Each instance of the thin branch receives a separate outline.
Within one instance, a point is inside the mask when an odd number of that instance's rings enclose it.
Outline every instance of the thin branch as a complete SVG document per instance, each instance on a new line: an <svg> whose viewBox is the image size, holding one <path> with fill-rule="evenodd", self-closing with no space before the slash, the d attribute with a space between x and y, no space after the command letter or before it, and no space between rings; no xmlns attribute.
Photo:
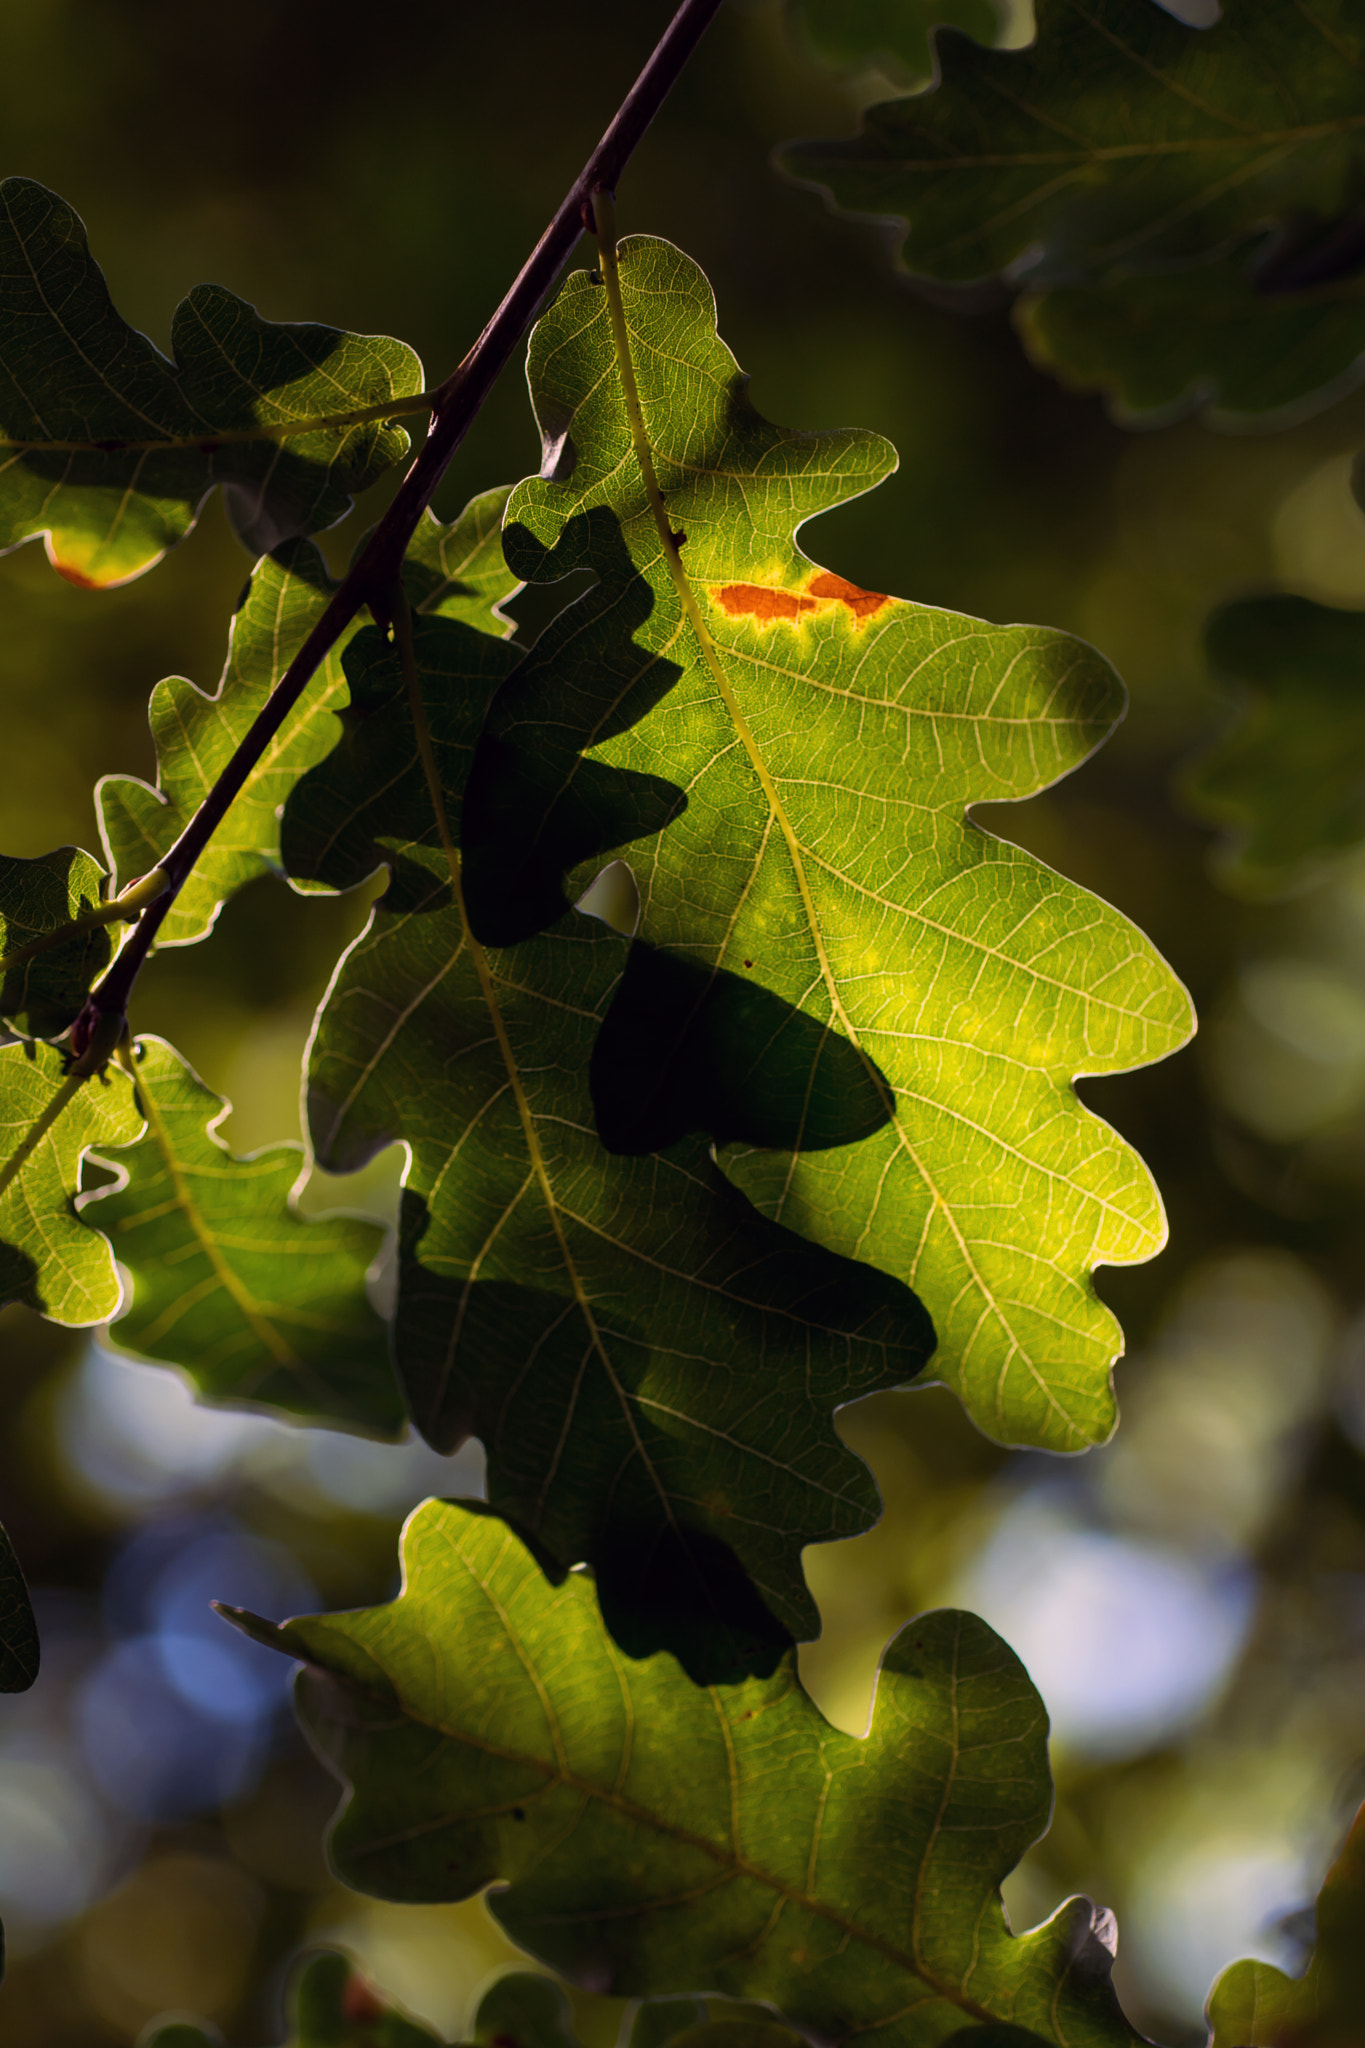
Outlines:
<svg viewBox="0 0 1365 2048"><path fill-rule="evenodd" d="M363 552L336 589L328 605L188 826L159 864L170 886L144 913L138 927L91 998L82 1019L88 1037L99 1019L125 1014L133 986L163 920L203 850L333 644L364 605L386 626L405 551L451 460L583 232L593 232L592 194L612 189L721 4L721 0L682 0L672 22L506 296L460 365L435 393L429 436Z"/></svg>

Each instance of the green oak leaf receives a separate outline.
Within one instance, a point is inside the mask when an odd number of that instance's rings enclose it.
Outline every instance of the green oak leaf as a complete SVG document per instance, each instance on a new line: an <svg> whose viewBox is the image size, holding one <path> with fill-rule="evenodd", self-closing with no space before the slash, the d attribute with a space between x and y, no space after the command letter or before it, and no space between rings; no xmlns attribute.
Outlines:
<svg viewBox="0 0 1365 2048"><path fill-rule="evenodd" d="M1065 285L1019 298L1014 317L1031 359L1076 389L1104 391L1113 414L1125 424L1160 424L1199 408L1212 427L1272 429L1301 417L1308 399L1321 406L1341 396L1365 375L1365 278L1354 274L1300 290L1271 290L1258 283L1253 261L1230 258L1189 268L1110 279L1102 285Z"/></svg>
<svg viewBox="0 0 1365 2048"><path fill-rule="evenodd" d="M1365 21L1351 0L1227 0L1217 25L1195 30L1151 0L1036 0L1037 40L1025 50L989 50L960 37L940 39L938 88L869 108L856 135L785 145L778 160L791 175L824 191L840 209L904 222L903 263L914 276L956 286L992 278L1045 293L1022 309L1025 336L1035 356L1072 382L1110 389L1125 412L1172 412L1209 401L1225 424L1329 399L1361 374L1365 328L1353 275L1363 257L1358 209L1365 164Z"/></svg>
<svg viewBox="0 0 1365 2048"><path fill-rule="evenodd" d="M873 64L909 80L926 81L934 70L933 29L947 25L990 45L998 39L1001 13L994 0L794 0L790 10L797 33L813 54L832 66L845 70Z"/></svg>
<svg viewBox="0 0 1365 2048"><path fill-rule="evenodd" d="M317 548L306 542L287 546L258 564L238 606L230 633L226 667L215 696L180 678L161 682L153 692L149 714L159 765L158 788L130 776L106 776L97 791L104 844L120 888L158 863L185 827L318 619L334 587ZM163 922L159 944L185 944L205 937L223 903L250 880L280 866L279 815L298 777L328 756L340 734L337 715L348 702L340 658L359 625L354 621L336 640L285 724L253 770ZM511 630L495 608L517 588L503 561L499 528L507 491L490 491L475 499L454 523L445 526L427 511L408 550L407 571L417 608L459 618L500 636Z"/></svg>
<svg viewBox="0 0 1365 2048"><path fill-rule="evenodd" d="M60 943L30 952L33 942L99 909L104 900L105 870L89 853L67 845L32 860L0 855L0 952L5 961L0 988L0 1013L28 1035L54 1039L67 1029L82 1008L91 985L110 960L114 947L108 923L85 924Z"/></svg>
<svg viewBox="0 0 1365 2048"><path fill-rule="evenodd" d="M79 1199L82 1219L106 1235L131 1284L128 1302L109 1332L111 1344L136 1356L180 1366L207 1401L270 1408L307 1422L338 1424L392 1437L406 1418L388 1355L385 1324L368 1300L364 1281L383 1244L383 1228L355 1216L304 1217L291 1199L306 1167L301 1145L275 1145L242 1160L232 1155L215 1128L231 1110L160 1038L143 1037L135 1045L136 1101L147 1131L131 1150L110 1155L123 1174L121 1186L90 1191Z"/></svg>
<svg viewBox="0 0 1365 2048"><path fill-rule="evenodd" d="M228 513L245 544L259 554L290 538L329 527L345 515L353 498L407 452L408 436L385 415L422 391L421 364L405 344L312 324L273 324L221 286L198 285L175 311L171 362L117 314L78 217L59 197L28 178L8 178L0 186L0 551L42 533L53 565L74 583L97 588L125 582L151 566L190 530L210 489L222 484Z"/></svg>
<svg viewBox="0 0 1365 2048"><path fill-rule="evenodd" d="M46 1117L54 1118L0 1196L0 1301L22 1301L60 1324L83 1326L107 1320L119 1307L120 1287L108 1241L83 1223L74 1209L82 1158L89 1149L134 1141L143 1123L126 1076L113 1066L104 1081L65 1084L63 1055L53 1046L34 1042L0 1048L0 1167L10 1160Z"/></svg>
<svg viewBox="0 0 1365 2048"><path fill-rule="evenodd" d="M1333 860L1365 839L1365 614L1325 606L1291 594L1272 594L1234 602L1214 613L1205 632L1210 671L1243 699L1237 720L1182 776L1183 792L1198 811L1225 827L1229 835L1215 857L1219 877L1242 895L1269 898L1312 882Z"/></svg>
<svg viewBox="0 0 1365 2048"><path fill-rule="evenodd" d="M767 1214L833 1250L894 1273L921 1296L939 1332L938 1372L993 1437L1068 1452L1105 1439L1114 1422L1110 1369L1121 1334L1089 1283L1093 1266L1146 1260L1165 1239L1161 1203L1140 1159L1074 1096L1075 1076L1121 1071L1169 1054L1193 1028L1188 996L1145 939L1116 910L965 819L972 802L1030 796L1087 758L1123 712L1122 686L1102 658L1067 635L1035 627L999 627L858 589L814 565L791 540L799 522L879 481L895 463L887 443L866 432L800 434L771 426L752 409L701 272L669 244L636 238L620 248L625 314L642 412L696 624L688 623L632 451L605 292L592 273L573 276L532 337L529 377L551 462L509 501L506 543L511 566L532 581L591 564L600 582L546 632L492 707L468 828L473 927L491 940L553 906L564 866L635 839L644 936L707 976L722 970L806 1016L821 1046L853 1048L886 1097L862 1141L795 1152L791 1136L747 1146L736 1129L721 1163ZM654 1109L614 1124L622 1150L654 1143ZM663 786L678 799L662 832L642 795ZM655 1100L673 1085L661 1052Z"/></svg>
<svg viewBox="0 0 1365 2048"><path fill-rule="evenodd" d="M392 882L337 972L314 1033L308 1069L309 1120L318 1162L346 1172L395 1139L409 1147L401 1212L395 1352L412 1415L430 1443L449 1451L471 1432L487 1447L489 1501L534 1538L552 1573L590 1559L611 1626L632 1653L667 1643L699 1673L765 1659L820 1625L801 1573L801 1548L870 1527L878 1507L870 1476L832 1429L840 1403L914 1378L933 1347L927 1317L905 1287L806 1244L757 1214L716 1168L705 1139L693 1134L652 1158L616 1158L598 1141L589 1080L595 1044L628 955L628 942L594 918L575 914L505 950L475 944L451 872L462 794L487 701L519 652L460 621L430 616L416 620L416 670L453 847L442 847L398 658L376 630L360 635L344 657L354 701L338 753L300 783L286 810L282 841L290 874L342 889L389 860ZM751 1024L762 1039L781 1038L787 1019L766 1014Z"/></svg>
<svg viewBox="0 0 1365 2048"><path fill-rule="evenodd" d="M37 1629L24 1575L8 1534L0 1527L0 1693L17 1693L28 1689L37 1677L40 1663L40 1647Z"/></svg>
<svg viewBox="0 0 1365 2048"><path fill-rule="evenodd" d="M307 1664L298 1699L306 1731L350 1789L329 1844L343 1882L397 1900L455 1900L495 1884L487 1902L512 1939L573 1981L620 1996L706 1992L771 2002L790 2024L824 2040L935 2045L970 2021L1010 2020L1065 2048L1137 2043L1111 1991L1109 1918L1077 1899L1025 1936L1010 1935L997 1886L1049 1820L1045 1709L1014 1653L975 1616L945 1611L911 1621L884 1654L867 1738L833 1729L801 1687L791 1652L771 1675L723 1688L697 1688L664 1652L639 1662L622 1657L602 1625L591 1584L578 1574L552 1589L524 1543L480 1504L428 1501L405 1529L403 1594L389 1606L272 1626L241 1616L254 1635Z"/></svg>
<svg viewBox="0 0 1365 2048"><path fill-rule="evenodd" d="M439 2037L398 2010L371 1987L347 1955L329 1951L303 1958L294 1974L289 1995L288 2048L444 2048ZM140 2048L221 2048L219 2031L184 2020L172 2020L153 2027L140 2040Z"/></svg>
<svg viewBox="0 0 1365 2048"><path fill-rule="evenodd" d="M1237 1961L1218 1977L1209 1996L1208 2013L1212 2028L1210 2048L1356 2048L1365 2036L1365 1974L1360 1963L1365 1951L1365 1807L1359 1809L1340 1857L1328 1872L1317 1902L1317 1942L1305 1975L1292 1979L1267 1962L1252 1960Z"/></svg>

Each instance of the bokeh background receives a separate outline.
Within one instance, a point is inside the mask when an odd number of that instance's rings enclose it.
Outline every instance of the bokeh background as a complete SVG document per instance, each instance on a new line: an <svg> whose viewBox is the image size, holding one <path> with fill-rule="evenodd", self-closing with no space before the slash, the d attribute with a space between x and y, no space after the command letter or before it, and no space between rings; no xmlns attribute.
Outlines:
<svg viewBox="0 0 1365 2048"><path fill-rule="evenodd" d="M1365 440L1365 397L1269 438L1221 438L1190 422L1135 436L1029 369L1002 309L965 318L917 299L894 273L884 232L836 222L768 169L776 140L844 130L887 81L823 73L792 41L779 0L731 0L622 185L621 226L671 235L706 267L759 408L791 425L877 427L901 450L897 477L806 535L817 556L858 583L1001 620L1032 619L1078 631L1116 661L1132 691L1130 719L1100 756L1052 794L981 818L1111 899L1149 931L1191 987L1204 1022L1197 1045L1160 1067L1082 1091L1152 1162L1171 1213L1171 1247L1150 1267L1099 1276L1129 1333L1116 1442L1079 1461L1007 1454L978 1437L941 1390L874 1399L842 1419L884 1487L886 1517L868 1537L807 1553L826 1628L802 1668L832 1718L861 1730L880 1649L904 1618L946 1600L976 1606L1024 1655L1053 1714L1057 1818L1006 1889L1017 1928L1079 1888L1118 1910L1120 1989L1136 2021L1176 2048L1204 2039L1199 2008L1214 1972L1239 1953L1300 1960L1314 1891L1365 1785L1365 1287L1365 860L1349 860L1285 906L1250 909L1209 880L1209 834L1180 803L1179 769L1230 716L1203 671L1201 622L1224 599L1271 587L1365 608L1365 525L1349 494L1350 453ZM0 1704L0 1904L12 1956L0 2003L5 2048L123 2048L168 2008L212 2019L236 2048L277 2042L288 1959L315 1938L348 1944L383 1988L453 2036L481 1984L512 1955L483 1908L401 1909L361 1899L328 1880L319 1845L334 1790L292 1729L284 1669L213 1619L210 1596L277 1614L388 1598L401 1517L425 1493L477 1491L481 1465L195 1408L181 1382L9 1307L0 1317L0 1509L36 1590L45 1666L32 1693ZM165 347L175 299L202 278L224 282L276 318L315 318L412 342L436 382L479 330L668 15L665 0L415 1L393 13L343 0L48 1L0 10L2 167L47 181L82 212L123 313ZM101 596L63 584L33 545L0 561L0 848L22 856L96 839L90 790L102 772L153 773L145 702L167 673L214 686L245 561L217 509L152 577ZM226 1131L237 1151L298 1134L298 1058L331 962L366 908L261 881L229 907L211 944L158 958L140 986L135 1025L165 1033L236 1106ZM437 509L534 468L538 453L520 374L512 370L467 442ZM397 1164L386 1158L356 1187L311 1188L306 1200L391 1212ZM578 2000L590 2048L610 2048L620 2009ZM384 486L326 541L336 564L383 503Z"/></svg>

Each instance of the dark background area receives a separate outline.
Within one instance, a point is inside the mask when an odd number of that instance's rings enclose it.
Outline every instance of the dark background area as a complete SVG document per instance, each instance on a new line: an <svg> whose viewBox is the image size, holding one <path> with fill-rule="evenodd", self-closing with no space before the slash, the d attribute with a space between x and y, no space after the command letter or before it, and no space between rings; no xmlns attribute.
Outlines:
<svg viewBox="0 0 1365 2048"><path fill-rule="evenodd" d="M1203 676L1200 625L1215 603L1260 587L1365 605L1365 552L1346 477L1365 425L1359 397L1272 438L1219 438L1192 421L1135 436L1028 366L1004 308L968 317L917 298L895 273L886 231L839 222L768 168L777 140L846 130L879 81L832 79L795 46L777 0L730 1L621 185L620 228L670 235L705 267L759 409L790 425L876 427L901 450L895 478L804 534L810 553L859 584L988 617L1062 625L1096 643L1125 674L1133 710L1111 745L1056 792L980 818L1110 899L1148 930L1195 993L1201 1041L1163 1066L1082 1090L1145 1153L1167 1198L1172 1244L1152 1266L1099 1277L1130 1333L1117 1444L1083 1461L1013 1456L981 1440L942 1391L878 1398L846 1416L888 1499L878 1531L808 1558L827 1633L803 1665L830 1713L861 1727L877 1652L922 1605L977 1601L1029 1660L1057 1721L1058 1820L1008 1892L1020 1928L1080 1888L1119 1910L1122 1989L1137 2022L1172 2043L1201 2040L1198 1984L1250 1942L1292 1960L1279 1917L1307 1904L1364 1784L1358 1705L1365 1668L1365 1395L1357 1321L1365 1166L1365 869L1351 860L1291 905L1252 910L1208 879L1208 835L1174 795L1180 765L1228 716ZM35 1694L0 1706L0 1902L13 1954L0 2005L5 2048L123 2048L163 2009L201 2012L238 2048L276 2041L286 1961L309 1938L346 1940L386 1988L453 2034L481 1980L510 1954L480 1908L398 1909L361 1902L327 1880L318 1843L333 1791L294 1733L277 1674L219 1642L209 1594L278 1612L387 1598L401 1513L425 1492L476 1485L478 1468L196 1412L172 1375L120 1364L14 1307L0 1316L0 1509L37 1591L47 1665ZM52 0L0 20L4 169L49 183L82 213L121 312L165 348L175 300L201 279L225 283L275 319L315 319L408 340L438 382L480 329L629 83L669 10L658 0L359 8L348 0L153 0L134 9ZM0 849L31 856L68 841L97 847L90 790L101 773L153 773L145 703L157 678L179 672L212 689L247 563L217 508L153 575L104 595L62 583L34 544L0 560L0 681L9 768L0 786ZM164 1032L236 1106L227 1132L237 1150L297 1135L298 1063L314 1006L364 903L299 897L272 880L243 892L208 945L162 956L140 985L135 1026ZM442 515L539 461L522 377L509 369L437 500ZM384 502L383 485L324 543L337 566ZM352 1189L309 1199L392 1205L393 1160ZM616 2007L579 2002L591 2048L614 2038Z"/></svg>

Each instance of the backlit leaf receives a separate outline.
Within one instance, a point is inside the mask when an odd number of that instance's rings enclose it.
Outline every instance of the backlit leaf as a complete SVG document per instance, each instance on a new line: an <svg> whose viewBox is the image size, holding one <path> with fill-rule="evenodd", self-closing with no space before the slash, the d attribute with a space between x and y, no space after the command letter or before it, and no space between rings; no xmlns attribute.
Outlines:
<svg viewBox="0 0 1365 2048"><path fill-rule="evenodd" d="M404 1592L392 1605L285 1625L247 1624L310 1668L301 1681L300 1708L311 1737L352 1788L330 1842L343 1881L396 1900L459 1900L497 1882L488 1905L513 1939L574 1981L621 1996L684 1991L769 2000L793 2024L823 2039L934 2045L970 2021L1011 2020L1066 2048L1135 2043L1109 1987L1108 1917L1073 1899L1031 1934L1010 1935L997 1886L1048 1821L1050 1796L1044 1708L1014 1653L975 1616L943 1611L909 1623L884 1655L869 1735L861 1740L832 1728L801 1688L790 1653L771 1676L720 1689L696 1688L665 1653L640 1662L622 1658L603 1628L590 1584L577 1574L553 1590L519 1538L478 1506L429 1501L406 1526Z"/></svg>
<svg viewBox="0 0 1365 2048"><path fill-rule="evenodd" d="M1101 657L1061 632L986 624L858 589L814 565L791 540L800 521L880 480L895 458L878 436L856 432L801 434L769 426L747 403L742 375L718 338L706 279L671 245L636 238L620 250L627 323L643 416L699 626L685 617L632 451L604 290L591 274L575 274L532 336L530 378L550 462L508 504L508 560L530 580L591 564L600 583L551 627L493 705L467 828L474 930L503 938L562 904L562 868L633 840L644 935L703 985L717 970L805 1015L816 1036L791 1047L794 1113L784 1137L723 1126L725 1168L767 1213L810 1239L899 1276L924 1299L939 1335L938 1369L992 1436L1069 1452L1106 1437L1114 1420L1109 1374L1120 1332L1089 1286L1093 1266L1148 1259L1164 1240L1161 1204L1137 1155L1075 1099L1075 1076L1124 1070L1170 1053L1192 1029L1188 997L1140 933L1108 905L965 820L971 802L1027 797L1081 762L1122 714L1122 687ZM804 1101L837 1051L881 1092L885 1108L846 1144L803 1129ZM613 1141L624 1151L652 1146L688 1050L689 1009L654 1007L654 1103L615 1112ZM608 1032L640 1031L629 983Z"/></svg>
<svg viewBox="0 0 1365 2048"><path fill-rule="evenodd" d="M307 542L290 545L258 563L233 619L224 674L212 698L179 677L160 683L153 692L149 714L160 767L157 790L137 778L107 775L97 789L103 837L120 888L161 860L202 802L323 610L333 585L318 549ZM362 622L357 620L338 637L279 734L257 764L163 922L159 944L184 944L206 936L221 905L248 881L279 866L279 816L298 777L328 756L341 733L337 715L348 702L340 658ZM407 574L418 609L462 619L502 638L511 630L494 608L517 588L501 554L500 519L508 492L495 490L481 495L448 527L426 513L407 552Z"/></svg>
<svg viewBox="0 0 1365 2048"><path fill-rule="evenodd" d="M422 391L421 363L405 344L317 325L272 323L221 286L198 285L177 308L172 325L172 362L122 320L90 255L82 222L60 198L28 178L9 178L0 185L0 551L42 533L53 565L77 584L101 587L126 581L149 567L189 531L210 488L221 483L232 522L253 553L336 523L353 497L405 454L409 437L384 419L383 406Z"/></svg>
<svg viewBox="0 0 1365 2048"><path fill-rule="evenodd" d="M0 1527L0 1693L16 1693L29 1689L38 1675L40 1656L39 1638L23 1572L9 1537Z"/></svg>
<svg viewBox="0 0 1365 2048"><path fill-rule="evenodd" d="M786 145L780 161L795 176L823 188L842 209L904 221L903 262L914 275L956 285L998 276L1015 288L1063 287L1023 310L1024 331L1035 355L1070 381L1108 388L1127 412L1171 411L1206 402L1231 421L1326 398L1362 372L1365 322L1353 276L1365 254L1357 208L1365 156L1365 21L1351 0L1227 0L1216 25L1197 30L1151 0L1036 0L1037 40L1025 50L990 50L958 37L939 40L939 87L868 109L855 136Z"/></svg>
<svg viewBox="0 0 1365 2048"><path fill-rule="evenodd" d="M1280 594L1242 600L1217 611L1207 628L1206 647L1215 678L1237 690L1243 701L1235 724L1186 772L1184 788L1201 812L1229 828L1229 841L1219 856L1219 872L1239 892L1259 896L1280 893L1312 880L1330 861L1365 840L1365 614L1323 606L1297 596Z"/></svg>
<svg viewBox="0 0 1365 2048"><path fill-rule="evenodd" d="M160 1038L141 1038L135 1046L136 1100L148 1126L139 1144L111 1158L126 1177L118 1188L94 1190L79 1199L83 1220L107 1235L131 1282L130 1299L109 1333L112 1344L137 1356L180 1366L208 1400L276 1409L308 1422L343 1423L388 1436L401 1429L405 1415L388 1356L385 1325L367 1298L364 1280L384 1241L382 1228L355 1216L305 1217L291 1199L305 1169L301 1145L276 1145L245 1158L234 1157L215 1128L231 1110Z"/></svg>
<svg viewBox="0 0 1365 2048"><path fill-rule="evenodd" d="M1365 2033L1365 1829L1365 1806L1358 1812L1342 1853L1327 1875L1317 1902L1317 1941L1305 1975L1292 1979L1268 1962L1239 1960L1217 1978L1207 2008L1213 2031L1210 2048L1357 2048Z"/></svg>
<svg viewBox="0 0 1365 2048"><path fill-rule="evenodd" d="M655 1158L614 1158L598 1138L588 1077L595 1044L628 955L628 942L592 917L569 913L551 930L499 951L473 943L437 829L398 660L374 629L355 640L344 659L354 701L338 753L301 782L286 812L282 843L291 874L345 888L388 858L392 884L339 969L315 1031L308 1074L310 1126L319 1163L345 1172L397 1138L411 1148L401 1210L396 1355L413 1416L433 1445L451 1450L470 1432L487 1446L489 1501L535 1539L553 1572L591 1559L607 1615L622 1644L641 1655L665 1642L704 1674L775 1656L789 1636L819 1629L799 1563L802 1546L867 1528L877 1514L876 1488L831 1426L840 1403L913 1378L933 1346L926 1316L903 1286L808 1245L759 1216L716 1168L703 1137L682 1137ZM518 651L453 619L418 618L417 671L452 835L485 704ZM790 1019L773 1002L751 1020L749 1036L785 1042ZM749 1085L761 1102L766 1084L760 1064Z"/></svg>
<svg viewBox="0 0 1365 2048"><path fill-rule="evenodd" d="M129 1082L117 1067L111 1067L106 1081L90 1080L67 1091L51 1124L0 1197L0 1301L22 1301L59 1323L80 1326L104 1321L119 1308L120 1288L108 1242L82 1222L73 1209L83 1155L89 1148L133 1142L143 1127ZM0 1048L0 1167L10 1160L63 1093L63 1057L54 1047L38 1042Z"/></svg>
<svg viewBox="0 0 1365 2048"><path fill-rule="evenodd" d="M35 939L59 929L102 905L106 872L91 855L71 845L32 860L0 855L0 953L7 961L0 984L0 1013L27 1034L53 1039L66 1030L84 1004L90 985L111 959L113 944L110 925L98 924L74 931L68 940L24 957Z"/></svg>

